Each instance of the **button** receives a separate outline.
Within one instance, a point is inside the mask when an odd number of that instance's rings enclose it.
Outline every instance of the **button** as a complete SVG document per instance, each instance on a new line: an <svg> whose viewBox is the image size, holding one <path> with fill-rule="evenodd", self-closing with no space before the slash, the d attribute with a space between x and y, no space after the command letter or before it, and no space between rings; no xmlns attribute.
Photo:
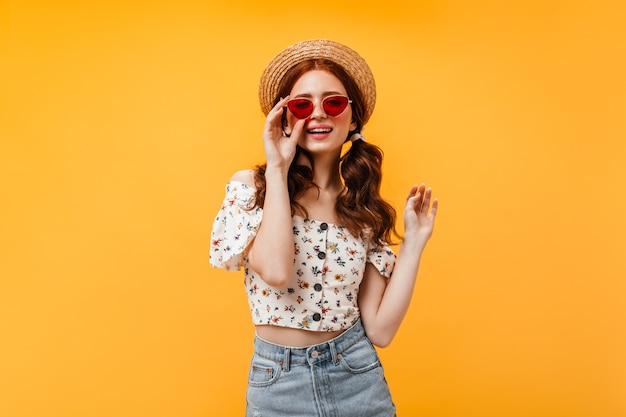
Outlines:
<svg viewBox="0 0 626 417"><path fill-rule="evenodd" d="M321 319L321 314L319 313L315 313L313 316L313 320L316 321L320 321Z"/></svg>
<svg viewBox="0 0 626 417"><path fill-rule="evenodd" d="M318 254L317 255L319 259L325 259L326 255L324 252L318 252Z"/></svg>
<svg viewBox="0 0 626 417"><path fill-rule="evenodd" d="M322 290L322 285L320 283L316 283L314 286L314 290L318 292Z"/></svg>
<svg viewBox="0 0 626 417"><path fill-rule="evenodd" d="M311 357L315 359L316 358L319 356L319 352L317 351L312 351L311 353Z"/></svg>
<svg viewBox="0 0 626 417"><path fill-rule="evenodd" d="M328 224L324 222L325 223L321 223L320 228L322 230L327 230L328 228Z"/></svg>

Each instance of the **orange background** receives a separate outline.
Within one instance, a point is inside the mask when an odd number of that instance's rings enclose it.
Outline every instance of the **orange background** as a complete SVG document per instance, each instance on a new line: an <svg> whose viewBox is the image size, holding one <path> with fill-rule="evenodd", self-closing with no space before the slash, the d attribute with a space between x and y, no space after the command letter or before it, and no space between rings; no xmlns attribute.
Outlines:
<svg viewBox="0 0 626 417"><path fill-rule="evenodd" d="M368 59L378 83L378 106L364 134L386 151L384 193L399 210L412 182L432 184L441 203L435 234L426 252L411 309L394 343L380 352L400 415L439 417L620 417L626 415L625 249L626 111L625 11L621 1L387 1L366 5L361 1L208 1L96 2L24 0L0 3L0 203L0 415L9 417L128 416L243 416L245 387L253 333L240 274L211 269L208 263L209 232L231 173L262 161L261 135L263 120L257 100L257 81L264 66L281 48L305 38L326 37L348 44Z"/></svg>

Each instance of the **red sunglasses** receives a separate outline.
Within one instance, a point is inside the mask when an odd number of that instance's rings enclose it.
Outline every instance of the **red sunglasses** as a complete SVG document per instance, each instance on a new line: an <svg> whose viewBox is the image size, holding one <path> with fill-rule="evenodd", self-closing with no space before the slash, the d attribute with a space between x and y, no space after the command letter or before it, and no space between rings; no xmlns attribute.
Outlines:
<svg viewBox="0 0 626 417"><path fill-rule="evenodd" d="M340 95L327 96L322 101L322 107L327 116L336 117L343 113L351 101L348 97ZM314 112L314 102L307 98L296 98L288 101L287 106L291 113L298 119L306 119Z"/></svg>

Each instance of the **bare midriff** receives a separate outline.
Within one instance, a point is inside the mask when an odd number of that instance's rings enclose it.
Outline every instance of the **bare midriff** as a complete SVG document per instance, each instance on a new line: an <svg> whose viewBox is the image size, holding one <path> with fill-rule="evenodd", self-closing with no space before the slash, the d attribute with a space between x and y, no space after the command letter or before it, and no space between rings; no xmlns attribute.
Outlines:
<svg viewBox="0 0 626 417"><path fill-rule="evenodd" d="M256 330L259 337L269 342L279 345L290 347L304 347L323 343L336 337L341 334L344 330L325 332L312 331L300 329L268 325L257 325Z"/></svg>

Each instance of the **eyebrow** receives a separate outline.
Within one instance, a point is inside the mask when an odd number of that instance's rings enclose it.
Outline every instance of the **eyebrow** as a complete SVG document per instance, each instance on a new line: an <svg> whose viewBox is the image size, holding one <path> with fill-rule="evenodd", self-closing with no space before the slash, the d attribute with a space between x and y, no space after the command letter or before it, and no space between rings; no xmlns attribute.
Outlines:
<svg viewBox="0 0 626 417"><path fill-rule="evenodd" d="M322 93L322 97L326 97L335 95L339 95L343 96L347 94L337 91L326 91ZM313 95L309 93L304 93L300 94L293 96L294 98L296 97L313 98Z"/></svg>

